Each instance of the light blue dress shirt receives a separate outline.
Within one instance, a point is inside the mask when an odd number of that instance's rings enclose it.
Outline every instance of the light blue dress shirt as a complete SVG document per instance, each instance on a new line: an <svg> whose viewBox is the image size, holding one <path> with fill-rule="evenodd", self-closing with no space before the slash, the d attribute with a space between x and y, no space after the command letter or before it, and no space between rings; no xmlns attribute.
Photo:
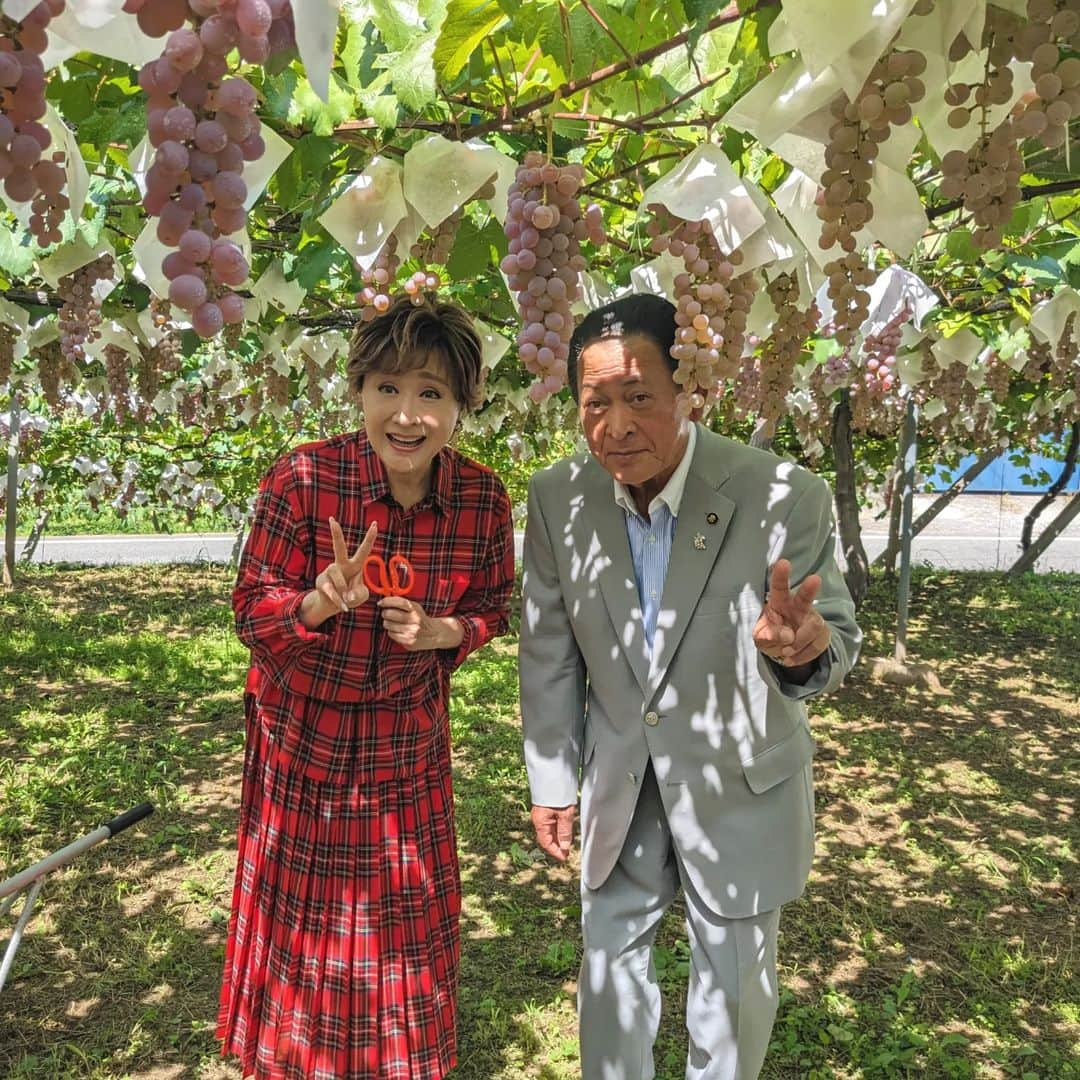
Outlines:
<svg viewBox="0 0 1080 1080"><path fill-rule="evenodd" d="M696 442L696 427L691 425L688 443L682 459L662 491L650 502L648 520L639 513L628 489L615 480L615 501L624 510L627 533L643 619L646 644L651 655L679 509Z"/></svg>

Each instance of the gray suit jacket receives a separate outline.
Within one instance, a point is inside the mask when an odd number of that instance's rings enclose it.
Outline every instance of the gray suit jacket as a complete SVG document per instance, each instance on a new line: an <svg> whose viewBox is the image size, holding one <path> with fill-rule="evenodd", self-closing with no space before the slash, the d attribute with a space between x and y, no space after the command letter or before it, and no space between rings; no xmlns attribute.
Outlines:
<svg viewBox="0 0 1080 1080"><path fill-rule="evenodd" d="M811 864L813 845L812 739L802 700L837 687L856 659L861 636L847 588L836 564L831 495L823 480L771 454L741 445L698 426L698 439L680 508L651 658L647 648L623 512L614 501L611 476L589 455L568 459L534 475L529 492L519 659L526 762L534 805L563 806L577 803L580 781L583 880L590 889L602 885L619 856L650 757L680 862L703 900L722 917L745 917L775 908L801 894ZM781 556L791 561L793 585L814 572L823 578L816 606L832 629L831 644L806 686L785 683L782 670L754 647L751 632L762 610L771 565Z"/></svg>

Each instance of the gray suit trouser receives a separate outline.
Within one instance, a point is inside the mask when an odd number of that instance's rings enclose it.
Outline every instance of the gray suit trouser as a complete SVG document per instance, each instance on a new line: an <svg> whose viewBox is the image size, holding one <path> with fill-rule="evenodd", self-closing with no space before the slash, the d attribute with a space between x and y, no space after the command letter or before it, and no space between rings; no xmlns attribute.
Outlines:
<svg viewBox="0 0 1080 1080"><path fill-rule="evenodd" d="M583 1080L651 1080L654 1076L653 1047L660 1020L661 996L651 952L659 921L682 885L690 950L690 968L686 1012L689 1046L686 1080L754 1080L761 1071L777 1006L776 951L779 909L742 919L722 918L706 907L680 868L650 762L620 858L608 879L595 891L582 886L583 957L578 992Z"/></svg>

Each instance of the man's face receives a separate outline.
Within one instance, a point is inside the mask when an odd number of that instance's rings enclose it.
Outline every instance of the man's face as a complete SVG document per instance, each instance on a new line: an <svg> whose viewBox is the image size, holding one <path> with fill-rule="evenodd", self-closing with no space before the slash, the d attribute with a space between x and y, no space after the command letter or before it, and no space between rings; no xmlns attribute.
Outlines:
<svg viewBox="0 0 1080 1080"><path fill-rule="evenodd" d="M623 338L613 337L593 342L582 351L578 364L580 384L579 416L590 451L614 478L651 499L661 491L682 458L689 435L689 421L677 411L678 388L669 365L658 346L648 337L637 335Z"/></svg>

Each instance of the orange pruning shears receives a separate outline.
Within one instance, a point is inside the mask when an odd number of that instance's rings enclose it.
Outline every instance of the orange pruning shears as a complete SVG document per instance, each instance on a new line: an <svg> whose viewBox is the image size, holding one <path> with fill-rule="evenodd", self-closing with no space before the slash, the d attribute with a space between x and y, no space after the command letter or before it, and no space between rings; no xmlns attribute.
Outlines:
<svg viewBox="0 0 1080 1080"><path fill-rule="evenodd" d="M400 554L391 555L387 563L380 555L371 554L365 560L363 566L363 581L371 592L385 596L408 596L413 590L415 583L415 572L409 560Z"/></svg>

